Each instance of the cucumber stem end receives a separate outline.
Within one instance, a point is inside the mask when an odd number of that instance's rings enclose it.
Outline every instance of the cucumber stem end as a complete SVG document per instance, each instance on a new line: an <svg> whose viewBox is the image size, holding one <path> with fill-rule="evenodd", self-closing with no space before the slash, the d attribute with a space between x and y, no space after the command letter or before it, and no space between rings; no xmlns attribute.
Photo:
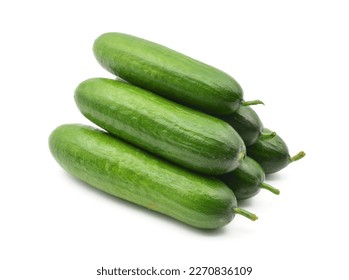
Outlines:
<svg viewBox="0 0 349 280"><path fill-rule="evenodd" d="M298 153L297 154L290 158L290 162L293 162L298 160L302 158L306 155L304 151L302 151Z"/></svg>
<svg viewBox="0 0 349 280"><path fill-rule="evenodd" d="M235 213L243 216L253 221L257 220L259 218L256 215L244 209L242 209L238 207L237 207L233 209Z"/></svg>
<svg viewBox="0 0 349 280"><path fill-rule="evenodd" d="M273 193L274 194L278 195L280 194L280 190L268 184L263 182L262 184L261 182L260 188L266 189L267 190Z"/></svg>
<svg viewBox="0 0 349 280"><path fill-rule="evenodd" d="M260 104L265 105L261 100L252 100L250 101L242 101L242 105L241 103L242 106L258 105Z"/></svg>
<svg viewBox="0 0 349 280"><path fill-rule="evenodd" d="M275 137L276 136L276 132L265 133L264 131L264 133L262 132L259 138L263 140L269 140Z"/></svg>

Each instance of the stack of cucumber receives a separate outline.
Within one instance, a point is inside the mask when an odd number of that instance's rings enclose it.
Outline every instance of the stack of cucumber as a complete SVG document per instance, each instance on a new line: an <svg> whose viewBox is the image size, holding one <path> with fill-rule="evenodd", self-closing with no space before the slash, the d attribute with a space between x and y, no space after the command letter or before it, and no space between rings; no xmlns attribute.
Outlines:
<svg viewBox="0 0 349 280"><path fill-rule="evenodd" d="M303 151L291 158L286 144L276 133L264 128L257 114L248 106L262 101L244 101L242 88L232 77L217 69L150 41L120 33L106 33L97 38L93 47L94 54L100 64L110 72L116 75L117 79L93 78L82 82L75 90L75 101L82 114L103 130L80 124L68 124L57 127L50 135L49 144L52 155L65 170L85 182L105 192L162 213L195 227L207 229L219 228L229 223L237 213L253 220L257 220L256 215L238 207L237 201L254 197L262 187L278 195L279 190L265 183L265 174L276 172L304 156Z"/></svg>

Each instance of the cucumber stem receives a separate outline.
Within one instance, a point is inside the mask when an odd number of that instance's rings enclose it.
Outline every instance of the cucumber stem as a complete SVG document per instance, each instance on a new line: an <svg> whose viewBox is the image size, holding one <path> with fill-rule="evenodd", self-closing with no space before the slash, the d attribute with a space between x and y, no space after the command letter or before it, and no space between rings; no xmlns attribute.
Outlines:
<svg viewBox="0 0 349 280"><path fill-rule="evenodd" d="M262 140L268 140L274 138L276 136L276 132L269 132L271 133L262 132L259 138Z"/></svg>
<svg viewBox="0 0 349 280"><path fill-rule="evenodd" d="M302 151L298 153L297 154L290 158L290 162L293 162L298 160L304 157L305 156L305 152L303 151Z"/></svg>
<svg viewBox="0 0 349 280"><path fill-rule="evenodd" d="M268 184L263 182L263 183L260 184L260 188L266 189L267 190L277 195L281 194L280 193L280 190L275 188L272 186Z"/></svg>
<svg viewBox="0 0 349 280"><path fill-rule="evenodd" d="M257 105L261 104L264 105L264 103L260 100L253 100L249 101L242 101L242 104L240 105L244 106Z"/></svg>
<svg viewBox="0 0 349 280"><path fill-rule="evenodd" d="M257 220L259 218L256 215L244 209L242 209L238 207L237 207L233 209L235 213L243 216L253 221Z"/></svg>
<svg viewBox="0 0 349 280"><path fill-rule="evenodd" d="M240 152L239 157L240 161L241 160L245 159L246 155L246 153L242 152Z"/></svg>

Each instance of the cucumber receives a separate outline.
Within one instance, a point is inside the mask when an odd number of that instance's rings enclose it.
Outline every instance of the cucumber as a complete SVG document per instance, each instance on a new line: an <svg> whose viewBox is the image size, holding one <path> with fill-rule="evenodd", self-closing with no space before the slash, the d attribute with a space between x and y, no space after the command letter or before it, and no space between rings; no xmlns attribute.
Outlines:
<svg viewBox="0 0 349 280"><path fill-rule="evenodd" d="M241 106L236 112L230 115L224 116L219 117L225 121L233 127L238 133L243 140L246 146L254 144L257 140L262 134L263 128L263 124L256 112L252 108L248 106ZM264 133L263 136L265 138L271 138L275 136L274 132L270 133Z"/></svg>
<svg viewBox="0 0 349 280"><path fill-rule="evenodd" d="M275 188L264 182L265 178L265 173L261 167L256 161L249 157L246 157L240 166L233 171L229 173L218 176L218 178L224 182L228 187L232 189L238 201L239 200L244 200L252 197L258 194L261 188L266 189L270 191L275 194L279 194L281 192Z"/></svg>
<svg viewBox="0 0 349 280"><path fill-rule="evenodd" d="M236 199L232 191L223 183L215 178L196 174L154 156L106 133L88 126L73 124L67 124L54 129L49 138L49 148L54 158L66 171L79 179L104 192L167 215L195 227L206 229L212 229L224 226L231 221L236 213L241 214L253 220L257 219L255 215L237 207Z"/></svg>
<svg viewBox="0 0 349 280"><path fill-rule="evenodd" d="M258 162L263 169L266 174L274 173L280 171L291 163L304 157L305 153L302 151L292 157L290 156L287 144L285 142L279 135L272 138L266 139L262 136L252 145L247 147L247 152L248 156L252 158ZM271 130L264 128L262 133L271 133Z"/></svg>
<svg viewBox="0 0 349 280"><path fill-rule="evenodd" d="M217 175L232 171L241 163L245 155L245 145L239 135L230 125L219 119L194 110L171 101L130 84L115 80L100 78L93 78L83 82L75 89L75 101L82 114L99 126L113 134L135 145L184 167L204 174Z"/></svg>
<svg viewBox="0 0 349 280"><path fill-rule="evenodd" d="M213 67L198 61L161 45L130 35L119 33L105 33L96 39L93 46L94 54L97 60L106 70L135 85L143 88L172 100L198 109L205 112L216 115L224 115L233 113L238 109L243 101L243 91L239 84L229 75Z"/></svg>

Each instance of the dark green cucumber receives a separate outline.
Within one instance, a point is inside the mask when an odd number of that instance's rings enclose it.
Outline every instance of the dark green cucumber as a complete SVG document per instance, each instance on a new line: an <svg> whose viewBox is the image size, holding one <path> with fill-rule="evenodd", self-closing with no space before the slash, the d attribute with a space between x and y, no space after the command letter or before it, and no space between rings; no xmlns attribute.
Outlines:
<svg viewBox="0 0 349 280"><path fill-rule="evenodd" d="M287 166L292 162L302 158L305 156L305 153L302 151L292 157L290 156L287 144L285 142L279 135L277 135L270 139L266 139L262 136L252 145L247 147L247 152L248 156L252 158L258 162L263 169L266 174L269 174L277 172L281 170ZM271 133L271 130L264 128L262 133Z"/></svg>
<svg viewBox="0 0 349 280"><path fill-rule="evenodd" d="M82 82L75 91L75 100L81 112L91 121L113 134L129 142L186 168L205 174L216 175L233 171L242 161L245 154L245 147L241 138L231 126L219 119L194 110L171 101L150 92L129 84L109 79L95 78Z"/></svg>
<svg viewBox="0 0 349 280"><path fill-rule="evenodd" d="M257 114L251 107L247 106L241 106L236 112L230 115L224 116L219 117L225 121L233 127L238 133L243 140L246 146L254 144L261 135L263 130L263 126L262 122ZM272 138L276 133L266 133L262 136L268 139L268 137Z"/></svg>
<svg viewBox="0 0 349 280"><path fill-rule="evenodd" d="M250 198L258 194L261 188L266 189L270 191L275 194L279 194L281 192L279 190L269 185L264 182L265 178L265 173L261 167L256 161L249 157L246 157L240 166L233 171L229 173L218 176L219 179L223 181L226 185L232 189L238 201Z"/></svg>
<svg viewBox="0 0 349 280"><path fill-rule="evenodd" d="M229 75L213 67L198 61L161 45L136 37L130 35L119 33L106 33L97 38L94 43L93 50L97 61L107 70L112 73L133 84L163 96L167 98L196 108L202 111L216 115L225 115L235 112L243 101L243 91L239 84Z"/></svg>
<svg viewBox="0 0 349 280"><path fill-rule="evenodd" d="M237 212L253 220L257 219L255 215L237 207L236 199L232 191L223 183L215 178L199 175L165 161L108 134L99 130L86 126L74 124L67 124L56 128L51 134L49 140L49 147L52 154L59 164L69 173L96 188L110 194L172 217L178 220L198 228L211 229L221 227L229 223Z"/></svg>

